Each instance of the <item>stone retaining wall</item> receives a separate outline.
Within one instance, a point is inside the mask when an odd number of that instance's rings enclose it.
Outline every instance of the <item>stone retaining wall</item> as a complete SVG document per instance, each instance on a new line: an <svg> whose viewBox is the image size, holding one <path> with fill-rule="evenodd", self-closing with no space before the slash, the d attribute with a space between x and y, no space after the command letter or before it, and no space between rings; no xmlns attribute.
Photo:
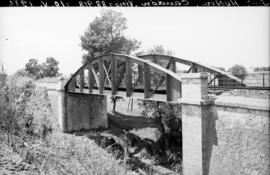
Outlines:
<svg viewBox="0 0 270 175"><path fill-rule="evenodd" d="M84 130L98 128L106 128L108 127L107 120L107 97L102 95L87 94L79 93L75 93L65 92L64 98L64 127L66 132L73 131Z"/></svg>
<svg viewBox="0 0 270 175"><path fill-rule="evenodd" d="M212 117L209 117L209 129L207 134L208 140L207 144L208 148L208 155L209 173L206 170L205 174L217 174L221 175L234 174L243 174L266 175L270 174L270 168L269 153L270 145L269 147L270 140L269 129L270 125L269 116L269 101L257 99L236 97L223 97L216 100L212 108Z"/></svg>
<svg viewBox="0 0 270 175"><path fill-rule="evenodd" d="M204 73L187 75L183 76L182 89L183 98L178 101L182 106L183 160L183 175L229 175L227 174L240 175L251 174L258 175L266 175L270 174L270 162L269 158L270 142L269 128L270 126L269 115L270 111L269 106L269 100L265 99L261 99L238 97L218 97L217 99L211 98L207 95L207 77Z"/></svg>

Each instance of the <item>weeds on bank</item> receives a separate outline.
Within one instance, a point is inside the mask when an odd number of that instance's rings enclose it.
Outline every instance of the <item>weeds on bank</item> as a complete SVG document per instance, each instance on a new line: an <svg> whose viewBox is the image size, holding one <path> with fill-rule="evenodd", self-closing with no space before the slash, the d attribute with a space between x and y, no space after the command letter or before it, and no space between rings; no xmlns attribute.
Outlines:
<svg viewBox="0 0 270 175"><path fill-rule="evenodd" d="M87 138L54 132L57 127L55 124L55 119L53 116L47 93L45 89L35 87L32 79L27 77L9 77L6 79L1 80L0 97L0 136L1 140L0 153L0 163L4 155L11 160L2 165L1 165L0 172L5 171L5 167L14 166L15 160L12 160L9 153L5 153L6 149L12 150L12 154L19 155L20 161L15 162L21 164L26 164L28 167L29 174L46 174L50 175L59 174L101 174L116 175L133 174L118 164L120 162L116 160L104 150L100 148L92 141ZM25 170L13 167L12 171L23 171Z"/></svg>

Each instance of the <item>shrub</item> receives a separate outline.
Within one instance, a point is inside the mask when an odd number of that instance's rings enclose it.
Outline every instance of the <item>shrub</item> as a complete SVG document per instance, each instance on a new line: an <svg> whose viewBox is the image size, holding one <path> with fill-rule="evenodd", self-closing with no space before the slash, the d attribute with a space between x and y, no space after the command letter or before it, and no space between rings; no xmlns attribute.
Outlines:
<svg viewBox="0 0 270 175"><path fill-rule="evenodd" d="M8 77L3 88L0 89L0 111L1 109L0 118L0 125L2 130L6 131L9 135L9 143L14 144L13 135L21 135L24 137L33 137L44 138L51 132L54 127L54 122L52 118L52 113L51 108L46 91L40 88L36 88L32 79L28 77L23 77L15 75L15 76Z"/></svg>
<svg viewBox="0 0 270 175"><path fill-rule="evenodd" d="M26 103L25 114L23 120L26 132L31 135L36 136L39 138L43 138L43 139L49 134L53 131L52 130L56 128L56 122L52 116L52 111L47 92L45 88L36 88L30 97L28 102Z"/></svg>
<svg viewBox="0 0 270 175"><path fill-rule="evenodd" d="M163 102L153 101L142 101L138 103L139 107L143 109L143 113L148 114L155 118L156 122L160 124L161 131L162 135L159 140L159 142L162 147L163 151L173 152L182 151L178 149L182 148L178 145L182 145L182 129L181 110L181 106L180 106L176 104L171 104Z"/></svg>
<svg viewBox="0 0 270 175"><path fill-rule="evenodd" d="M14 76L16 77L8 77L6 81L5 79L4 86L4 87L0 89L0 125L2 130L8 133L8 141L12 146L14 143L13 135L18 135L23 127L24 126L21 126L19 121L21 116L24 115L25 107L26 107L26 103L31 95L34 88L34 83L33 85L32 79L24 77L20 77Z"/></svg>

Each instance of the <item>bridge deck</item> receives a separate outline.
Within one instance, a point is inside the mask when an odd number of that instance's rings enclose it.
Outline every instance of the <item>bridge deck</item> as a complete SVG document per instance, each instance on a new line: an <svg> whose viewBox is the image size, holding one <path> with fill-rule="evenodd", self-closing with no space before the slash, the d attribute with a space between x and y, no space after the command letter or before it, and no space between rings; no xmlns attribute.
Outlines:
<svg viewBox="0 0 270 175"><path fill-rule="evenodd" d="M149 98L145 99L143 91L142 93L138 92L133 92L131 96L129 97L133 98L145 100L162 101L167 102L167 98L166 94L153 94L153 96ZM81 93L89 94L89 90L87 89L83 89L83 91L81 92L79 88L75 88L74 94L75 93ZM126 91L117 91L117 94L114 96L126 97ZM104 90L102 95L107 95L110 96L112 95L112 91L110 90L106 90L106 89ZM95 94L100 95L102 94L100 94L98 89L93 89L92 93L90 94Z"/></svg>

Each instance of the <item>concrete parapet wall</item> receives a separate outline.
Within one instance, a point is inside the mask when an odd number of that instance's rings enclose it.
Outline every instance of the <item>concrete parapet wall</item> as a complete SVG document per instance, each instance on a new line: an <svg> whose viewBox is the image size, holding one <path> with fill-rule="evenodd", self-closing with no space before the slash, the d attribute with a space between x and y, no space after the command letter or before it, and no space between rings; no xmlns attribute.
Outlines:
<svg viewBox="0 0 270 175"><path fill-rule="evenodd" d="M218 98L215 102L209 103L188 103L188 101L183 101L182 107L183 149L183 158L184 174L187 175L191 174L214 175L226 175L230 174L237 175L247 174L266 175L270 174L270 156L269 152L270 148L270 133L269 100L247 98L229 97L224 97L222 98Z"/></svg>
<svg viewBox="0 0 270 175"><path fill-rule="evenodd" d="M209 116L207 119L209 130L205 135L207 136L207 142L208 152L204 153L208 155L209 167L207 167L205 174L217 174L221 175L234 174L247 174L266 175L270 174L270 163L269 159L270 141L269 129L270 125L269 114L269 101L267 100L254 99L250 98L224 97L216 100L215 104L212 107L212 112L213 116Z"/></svg>
<svg viewBox="0 0 270 175"><path fill-rule="evenodd" d="M64 118L63 122L64 130L65 132L82 130L86 129L101 128L107 128L107 100L106 96L90 94L76 93L65 92L64 97Z"/></svg>
<svg viewBox="0 0 270 175"><path fill-rule="evenodd" d="M183 99L178 100L182 105L183 161L183 175L226 175L230 174L237 175L243 174L266 175L270 174L270 162L269 157L270 143L270 137L269 133L270 124L269 115L270 111L269 106L269 100L238 97L220 97L215 100L208 97L207 92L207 83L203 74L193 74L189 75L185 75L181 85L183 89L182 94Z"/></svg>

